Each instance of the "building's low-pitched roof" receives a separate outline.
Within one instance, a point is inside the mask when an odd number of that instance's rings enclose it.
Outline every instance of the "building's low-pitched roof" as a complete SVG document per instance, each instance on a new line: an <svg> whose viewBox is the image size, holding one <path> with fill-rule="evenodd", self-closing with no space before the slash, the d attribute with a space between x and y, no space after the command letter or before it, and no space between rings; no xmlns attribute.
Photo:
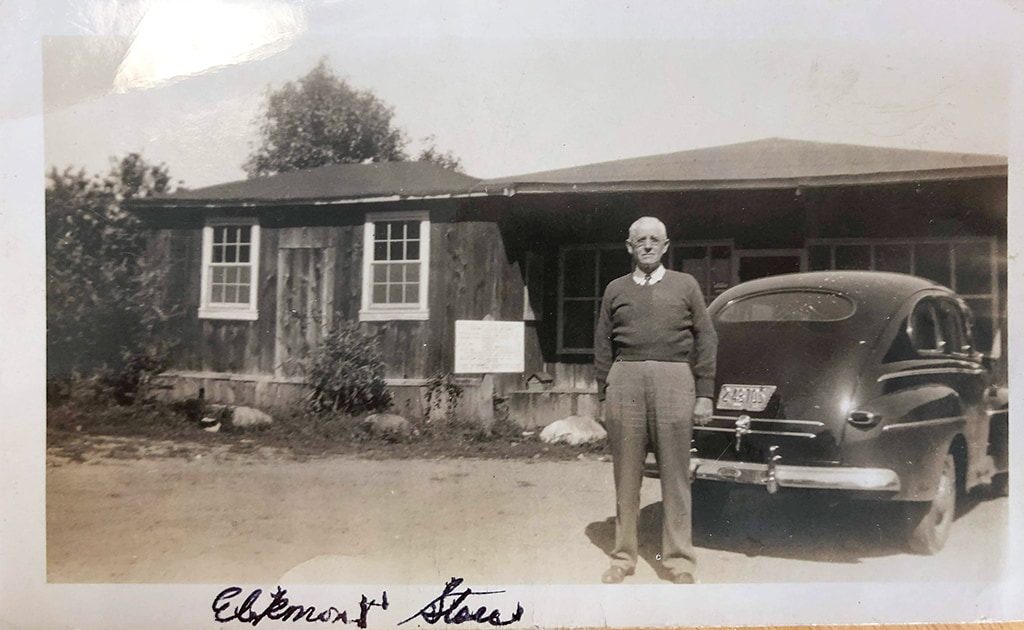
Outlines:
<svg viewBox="0 0 1024 630"><path fill-rule="evenodd" d="M519 192L593 191L706 188L771 187L777 186L876 183L1006 175L1007 160L1004 156L900 149L770 138L734 144L604 162L553 170L484 180L475 188L480 191L511 190Z"/></svg>
<svg viewBox="0 0 1024 630"><path fill-rule="evenodd" d="M379 198L418 198L466 193L479 179L428 162L383 162L359 164L337 164L232 182L138 200L133 204L139 207L152 207L250 205L374 199Z"/></svg>
<svg viewBox="0 0 1024 630"><path fill-rule="evenodd" d="M395 162L331 165L228 183L132 201L136 208L229 207L366 202L433 197L571 192L628 192L841 185L874 184L1007 176L1007 161L1004 156L900 149L771 138L756 141L605 162L515 176L481 180L429 162Z"/></svg>

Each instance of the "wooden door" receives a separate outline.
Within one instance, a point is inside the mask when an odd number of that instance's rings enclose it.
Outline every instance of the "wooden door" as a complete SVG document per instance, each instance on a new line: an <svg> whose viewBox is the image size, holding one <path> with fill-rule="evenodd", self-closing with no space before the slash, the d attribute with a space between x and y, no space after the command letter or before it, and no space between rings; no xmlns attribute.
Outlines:
<svg viewBox="0 0 1024 630"><path fill-rule="evenodd" d="M335 247L282 247L278 253L277 320L275 339L275 373L280 376L301 376L304 372L304 361L310 350L319 344L330 327L333 310L333 273L335 262Z"/></svg>

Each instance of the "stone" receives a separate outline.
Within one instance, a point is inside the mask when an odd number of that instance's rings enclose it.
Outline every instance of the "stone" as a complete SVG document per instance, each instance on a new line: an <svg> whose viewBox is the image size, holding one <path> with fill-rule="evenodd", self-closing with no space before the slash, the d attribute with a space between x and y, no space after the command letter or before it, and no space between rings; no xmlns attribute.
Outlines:
<svg viewBox="0 0 1024 630"><path fill-rule="evenodd" d="M540 439L547 443L556 443L561 442L573 445L579 445L604 440L607 436L605 429L590 416L581 416L573 415L553 422L546 426L540 433Z"/></svg>
<svg viewBox="0 0 1024 630"><path fill-rule="evenodd" d="M231 418L231 424L235 427L250 427L268 425L273 423L273 418L268 414L260 410L250 407L243 406L233 407Z"/></svg>
<svg viewBox="0 0 1024 630"><path fill-rule="evenodd" d="M373 433L383 435L409 435L413 429L412 424L405 418L399 415L393 414L371 414L365 418L365 422Z"/></svg>
<svg viewBox="0 0 1024 630"><path fill-rule="evenodd" d="M200 425L203 430L209 432L219 432L221 425L220 421L213 417L208 416L204 417L200 420Z"/></svg>

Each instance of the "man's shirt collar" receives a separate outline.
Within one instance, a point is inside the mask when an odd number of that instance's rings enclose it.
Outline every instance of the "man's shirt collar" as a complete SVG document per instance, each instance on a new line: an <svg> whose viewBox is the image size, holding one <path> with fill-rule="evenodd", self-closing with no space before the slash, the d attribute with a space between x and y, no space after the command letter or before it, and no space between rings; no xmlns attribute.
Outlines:
<svg viewBox="0 0 1024 630"><path fill-rule="evenodd" d="M650 274L650 283L653 284L659 282L664 276L666 272L664 265L660 265L657 269ZM635 267L632 277L633 281L637 284L643 286L645 283L646 273Z"/></svg>

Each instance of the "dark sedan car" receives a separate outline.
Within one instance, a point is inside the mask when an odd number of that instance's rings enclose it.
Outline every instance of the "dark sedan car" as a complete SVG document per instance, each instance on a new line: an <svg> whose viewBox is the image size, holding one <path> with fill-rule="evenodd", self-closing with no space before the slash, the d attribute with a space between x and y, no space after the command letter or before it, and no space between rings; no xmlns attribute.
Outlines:
<svg viewBox="0 0 1024 630"><path fill-rule="evenodd" d="M723 293L708 307L719 335L717 390L712 422L694 430L695 454L691 462L698 504L711 513L722 504L730 484L758 484L772 494L781 488L847 491L851 497L903 502L909 547L920 553L935 553L943 546L953 520L958 494L988 482L1003 494L1007 485L1007 414L1005 389L993 387L985 357L972 346L970 309L954 292L930 281L909 275L851 271L804 273L766 278L741 284Z"/></svg>

